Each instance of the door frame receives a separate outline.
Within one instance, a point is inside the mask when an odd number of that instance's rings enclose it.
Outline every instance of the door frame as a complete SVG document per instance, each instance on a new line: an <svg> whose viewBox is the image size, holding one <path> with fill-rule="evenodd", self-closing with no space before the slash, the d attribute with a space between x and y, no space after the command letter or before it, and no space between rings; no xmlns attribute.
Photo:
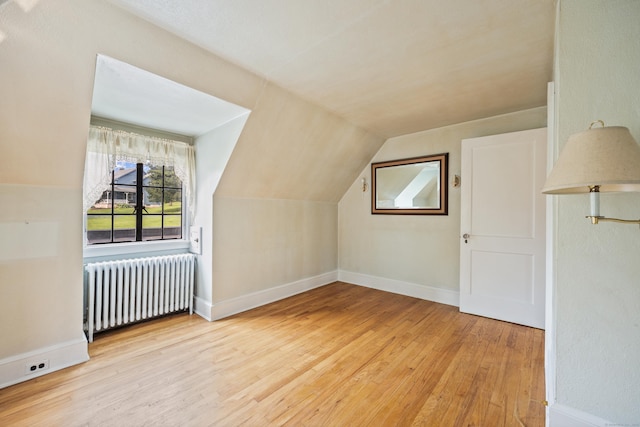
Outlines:
<svg viewBox="0 0 640 427"><path fill-rule="evenodd" d="M546 425L549 425L549 414L551 405L556 404L556 308L555 297L556 269L555 256L557 245L557 225L558 211L557 196L547 196L546 213L546 266L545 315L545 387L547 404L546 411ZM559 155L559 148L557 142L555 90L555 82L549 82L547 86L547 175L550 171Z"/></svg>

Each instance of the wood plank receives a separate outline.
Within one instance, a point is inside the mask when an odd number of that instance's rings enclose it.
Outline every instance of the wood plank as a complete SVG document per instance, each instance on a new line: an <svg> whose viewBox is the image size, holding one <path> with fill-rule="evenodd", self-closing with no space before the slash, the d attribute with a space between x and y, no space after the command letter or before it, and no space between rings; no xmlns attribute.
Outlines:
<svg viewBox="0 0 640 427"><path fill-rule="evenodd" d="M439 425L544 426L544 331L459 313L457 308L338 282L216 322L181 314L96 335L96 341L90 345L91 361L0 390L0 425L24 426L77 425L165 425L222 426L255 425L372 426Z"/></svg>

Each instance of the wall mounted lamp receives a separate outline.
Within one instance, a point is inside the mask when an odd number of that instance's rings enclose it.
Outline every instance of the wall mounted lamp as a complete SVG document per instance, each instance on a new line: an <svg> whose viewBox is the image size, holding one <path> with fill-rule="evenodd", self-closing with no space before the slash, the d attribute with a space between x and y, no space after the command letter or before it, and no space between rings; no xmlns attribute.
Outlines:
<svg viewBox="0 0 640 427"><path fill-rule="evenodd" d="M590 215L586 216L594 225L601 221L609 221L636 224L640 224L640 220L627 220L615 218L608 218L600 215L600 192L620 192L633 191L640 192L640 148L626 127L611 126L605 127L603 121L599 120L592 123L588 130L571 135L554 166L545 183L542 192L546 194L574 194L589 193L591 202ZM597 122L603 127L593 127Z"/></svg>

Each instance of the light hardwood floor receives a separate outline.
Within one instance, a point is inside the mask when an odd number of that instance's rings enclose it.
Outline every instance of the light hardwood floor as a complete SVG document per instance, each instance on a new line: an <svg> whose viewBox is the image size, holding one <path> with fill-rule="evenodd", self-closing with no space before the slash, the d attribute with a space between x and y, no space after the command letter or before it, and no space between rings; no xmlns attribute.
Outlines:
<svg viewBox="0 0 640 427"><path fill-rule="evenodd" d="M0 426L350 426L544 426L543 331L460 313L457 308L339 282L216 322L208 322L195 315L177 315L98 335L89 348L91 357L89 362L0 390Z"/></svg>

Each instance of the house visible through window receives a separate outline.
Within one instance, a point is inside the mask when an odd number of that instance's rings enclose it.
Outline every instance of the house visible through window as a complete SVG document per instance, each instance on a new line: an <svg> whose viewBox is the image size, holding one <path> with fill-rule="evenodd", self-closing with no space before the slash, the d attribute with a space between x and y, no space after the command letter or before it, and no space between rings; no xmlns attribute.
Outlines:
<svg viewBox="0 0 640 427"><path fill-rule="evenodd" d="M99 198L87 211L87 244L91 245L95 244L176 239L182 239L183 221L183 195L182 182L176 175L173 167L120 161L111 172L110 183Z"/></svg>

